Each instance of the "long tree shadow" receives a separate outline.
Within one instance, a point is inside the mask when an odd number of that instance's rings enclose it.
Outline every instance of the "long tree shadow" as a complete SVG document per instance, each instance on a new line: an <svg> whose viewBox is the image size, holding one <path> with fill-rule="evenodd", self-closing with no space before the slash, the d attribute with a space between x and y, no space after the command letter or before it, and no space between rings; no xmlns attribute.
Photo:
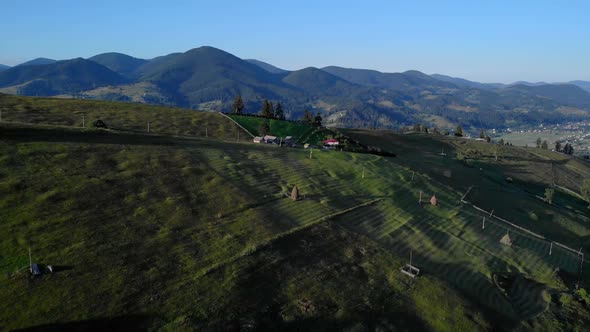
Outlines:
<svg viewBox="0 0 590 332"><path fill-rule="evenodd" d="M155 326L159 325L160 320L157 316L148 314L139 314L135 315L130 315L111 318L98 318L86 320L40 325L16 330L14 331L31 332L48 332L62 332L77 331L91 332L114 331L146 331Z"/></svg>

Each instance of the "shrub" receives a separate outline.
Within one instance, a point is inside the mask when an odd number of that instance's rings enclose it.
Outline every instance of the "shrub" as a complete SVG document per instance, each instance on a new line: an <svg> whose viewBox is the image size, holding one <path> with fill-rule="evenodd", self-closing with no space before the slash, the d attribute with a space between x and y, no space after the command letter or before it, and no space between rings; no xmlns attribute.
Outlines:
<svg viewBox="0 0 590 332"><path fill-rule="evenodd" d="M92 125L95 128L102 128L107 129L108 127L104 121L99 119L93 122Z"/></svg>

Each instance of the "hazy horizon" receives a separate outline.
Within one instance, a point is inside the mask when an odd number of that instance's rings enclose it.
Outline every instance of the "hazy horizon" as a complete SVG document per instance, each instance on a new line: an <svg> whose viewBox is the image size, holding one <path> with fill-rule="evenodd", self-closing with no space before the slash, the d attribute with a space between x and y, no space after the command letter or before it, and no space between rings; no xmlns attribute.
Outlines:
<svg viewBox="0 0 590 332"><path fill-rule="evenodd" d="M221 49L244 59L257 59L288 70L295 70L311 66L320 68L331 65L349 68L373 69L383 72L399 72L417 70L429 74L441 74L482 82L512 83L516 81L542 82L566 82L574 80L590 80L590 67L584 63L590 52L590 46L583 42L589 27L585 15L590 9L590 3L576 0L563 5L547 1L522 1L516 4L508 1L481 4L464 1L445 2L427 1L412 4L381 1L362 2L328 1L319 4L306 1L289 4L261 1L247 5L231 1L196 3L185 1L175 1L165 4L152 1L117 2L110 0L94 4L87 4L71 1L12 3L3 5L4 18L0 23L2 33L0 63L11 66L39 57L56 59L85 58L105 52L118 52L146 59L207 45ZM26 21L19 13L28 14Z"/></svg>

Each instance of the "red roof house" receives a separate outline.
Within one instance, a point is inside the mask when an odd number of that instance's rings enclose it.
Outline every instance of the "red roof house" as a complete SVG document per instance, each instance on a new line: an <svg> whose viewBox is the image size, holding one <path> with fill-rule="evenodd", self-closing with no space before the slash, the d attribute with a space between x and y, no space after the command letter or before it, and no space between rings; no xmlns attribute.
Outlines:
<svg viewBox="0 0 590 332"><path fill-rule="evenodd" d="M339 145L339 141L335 139L329 139L324 141L323 140L323 145L334 146Z"/></svg>

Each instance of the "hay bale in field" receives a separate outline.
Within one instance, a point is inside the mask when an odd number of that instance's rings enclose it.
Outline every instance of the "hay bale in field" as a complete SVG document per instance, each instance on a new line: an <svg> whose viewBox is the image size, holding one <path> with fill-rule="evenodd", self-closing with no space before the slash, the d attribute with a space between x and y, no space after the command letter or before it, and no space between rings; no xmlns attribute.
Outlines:
<svg viewBox="0 0 590 332"><path fill-rule="evenodd" d="M437 206L438 202L438 201L435 195L433 195L430 200L430 204L434 206Z"/></svg>
<svg viewBox="0 0 590 332"><path fill-rule="evenodd" d="M502 244L506 245L510 247L511 247L513 242L508 233L501 238L499 242Z"/></svg>
<svg viewBox="0 0 590 332"><path fill-rule="evenodd" d="M290 197L293 201L296 201L300 199L299 191L296 185L295 185L292 190Z"/></svg>

